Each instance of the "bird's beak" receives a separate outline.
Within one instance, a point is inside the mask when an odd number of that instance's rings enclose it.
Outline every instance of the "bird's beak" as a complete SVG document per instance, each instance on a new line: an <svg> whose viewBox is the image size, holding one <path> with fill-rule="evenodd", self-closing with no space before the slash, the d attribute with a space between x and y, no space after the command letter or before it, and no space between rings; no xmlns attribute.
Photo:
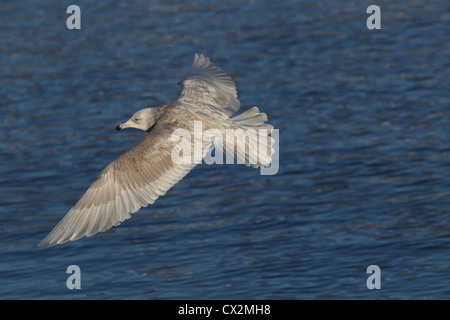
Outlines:
<svg viewBox="0 0 450 320"><path fill-rule="evenodd" d="M128 127L130 127L125 123L121 123L123 124L120 124L115 128L117 132L118 131L124 129Z"/></svg>

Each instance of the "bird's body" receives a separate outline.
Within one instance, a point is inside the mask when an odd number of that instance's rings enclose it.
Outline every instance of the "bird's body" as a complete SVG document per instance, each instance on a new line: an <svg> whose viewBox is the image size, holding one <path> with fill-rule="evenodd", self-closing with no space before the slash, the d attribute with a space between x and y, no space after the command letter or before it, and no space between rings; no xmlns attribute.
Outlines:
<svg viewBox="0 0 450 320"><path fill-rule="evenodd" d="M193 161L178 163L173 162L173 151L179 142L172 137L175 130L183 130L190 133L194 131L196 123L202 122L202 133L212 129L225 134L226 130L247 129L272 129L272 125L266 124L267 116L255 107L233 118L230 116L238 110L240 105L234 83L227 74L210 62L208 58L196 54L191 70L181 82L182 92L177 100L157 108L146 108L138 111L126 122L118 126L117 130L132 127L149 132L142 140L107 166L81 198L60 222L39 245L55 245L107 230L129 218L131 214L152 203L160 196L164 195L168 190L194 168L197 163ZM245 164L257 167L270 165L273 140L266 134L258 132L256 139L246 137L242 140L248 143L243 156L236 152L236 146L228 146L221 139L201 140L202 158L213 146L224 154L232 153L235 158L241 157ZM259 142L269 150L269 154L258 158L257 163L250 163L248 159L255 151Z"/></svg>

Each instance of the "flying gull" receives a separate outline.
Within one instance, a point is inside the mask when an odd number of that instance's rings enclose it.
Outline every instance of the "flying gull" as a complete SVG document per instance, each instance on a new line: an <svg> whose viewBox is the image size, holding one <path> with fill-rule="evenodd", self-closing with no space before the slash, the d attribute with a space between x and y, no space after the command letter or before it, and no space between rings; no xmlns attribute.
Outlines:
<svg viewBox="0 0 450 320"><path fill-rule="evenodd" d="M146 108L138 111L127 121L117 126L116 130L134 128L149 132L142 140L107 166L80 199L56 226L39 244L51 246L86 237L105 231L129 218L141 208L153 203L158 197L162 196L196 166L199 162L193 161L173 162L173 150L180 143L172 136L176 130L182 129L186 132L193 132L195 123L201 122L203 132L214 130L224 133L228 130L246 130L253 129L257 132L256 140L250 135L238 137L230 144L228 140L215 138L200 141L202 158L214 148L225 156L230 155L248 166L259 167L266 167L270 165L273 152L272 145L274 141L269 135L273 127L267 123L267 116L254 107L235 117L230 117L241 108L235 85L230 76L202 55L195 54L194 62L188 73L179 84L183 90L177 100L156 108ZM237 152L239 144L245 144L243 151ZM266 153L258 152L266 147Z"/></svg>

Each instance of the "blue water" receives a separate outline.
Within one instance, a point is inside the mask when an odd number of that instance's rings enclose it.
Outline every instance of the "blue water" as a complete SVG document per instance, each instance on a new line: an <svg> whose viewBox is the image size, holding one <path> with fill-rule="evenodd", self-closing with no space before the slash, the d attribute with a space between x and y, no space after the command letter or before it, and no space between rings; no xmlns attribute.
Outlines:
<svg viewBox="0 0 450 320"><path fill-rule="evenodd" d="M448 1L232 1L97 1L3 1L0 5L0 299L450 299L450 199L450 13ZM180 91L177 83L192 63L195 51L204 54L234 77L244 109L255 105L268 114L271 123L279 130L280 169L276 175L262 176L258 170L240 165L199 166L153 205L139 211L121 225L98 235L51 248L35 247L76 202L105 166L143 137L145 133L131 130L116 133L113 129L140 108L159 105L177 98ZM381 6L381 30L366 29L367 8L371 3ZM66 29L67 7L73 3L81 7L81 30ZM381 290L369 290L366 285L368 265L379 265L381 272ZM69 290L66 285L68 265L78 265L81 270L81 290Z"/></svg>

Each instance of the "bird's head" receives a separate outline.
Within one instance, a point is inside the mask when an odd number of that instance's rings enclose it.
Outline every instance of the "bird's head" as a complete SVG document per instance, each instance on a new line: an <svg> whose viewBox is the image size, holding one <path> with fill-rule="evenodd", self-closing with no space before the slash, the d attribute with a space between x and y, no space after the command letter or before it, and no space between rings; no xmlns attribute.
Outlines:
<svg viewBox="0 0 450 320"><path fill-rule="evenodd" d="M133 115L129 120L124 123L118 125L116 128L117 131L130 127L145 131L148 131L155 123L157 119L157 108L146 108L140 110Z"/></svg>

